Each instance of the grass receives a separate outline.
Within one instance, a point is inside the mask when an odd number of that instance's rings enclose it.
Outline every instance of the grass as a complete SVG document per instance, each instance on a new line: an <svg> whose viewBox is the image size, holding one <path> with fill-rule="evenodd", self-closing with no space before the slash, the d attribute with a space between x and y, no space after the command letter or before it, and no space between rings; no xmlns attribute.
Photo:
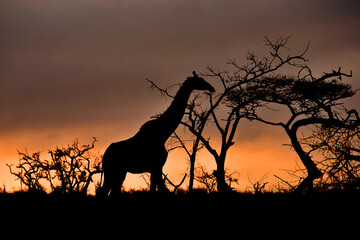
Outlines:
<svg viewBox="0 0 360 240"><path fill-rule="evenodd" d="M0 192L0 206L4 209L9 209L10 216L1 216L8 219L14 218L14 222L24 219L37 219L31 221L37 221L42 223L56 220L61 222L66 221L96 224L102 224L104 220L115 219L120 222L125 219L130 223L147 225L152 223L153 215L164 224L172 225L174 221L181 225L189 221L208 226L209 232L214 221L219 222L225 226L229 224L237 226L238 222L245 222L249 225L262 226L266 223L286 224L292 225L293 221L302 222L305 216L308 221L316 222L320 220L327 221L337 219L352 219L360 212L360 191L340 191L318 192L305 194L285 193L264 193L256 194L245 192L215 193L208 193L204 191L196 191L189 193L180 191L176 194L172 193L153 193L146 191L139 191L125 192L117 199L98 200L93 195L73 194L61 194L38 192L29 192L20 191L11 193Z"/></svg>
<svg viewBox="0 0 360 240"><path fill-rule="evenodd" d="M70 201L68 200L103 202L101 201L116 202L153 202L164 201L171 202L182 202L191 204L191 202L214 203L216 202L245 203L259 204L264 203L302 202L303 203L324 201L325 202L352 202L360 200L360 190L352 190L317 192L299 194L290 192L285 193L273 192L258 193L256 194L248 192L238 192L218 193L219 192L208 193L201 189L195 190L191 193L184 191L179 191L175 194L170 192L162 193L159 192L153 193L146 190L123 192L117 199L98 200L94 195L86 195L78 193L69 194L53 193L48 193L40 191L31 192L25 191L16 191L11 193L5 192L0 193L0 201L6 201L10 200L19 201L29 201L33 200L40 201Z"/></svg>

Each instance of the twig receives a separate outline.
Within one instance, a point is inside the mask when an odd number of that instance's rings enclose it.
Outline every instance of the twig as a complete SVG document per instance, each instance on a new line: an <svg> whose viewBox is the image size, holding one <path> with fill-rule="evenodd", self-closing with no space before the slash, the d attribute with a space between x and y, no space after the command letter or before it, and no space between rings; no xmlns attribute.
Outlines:
<svg viewBox="0 0 360 240"><path fill-rule="evenodd" d="M168 175L163 173L163 175L166 181L168 181L174 188L173 192L175 193L178 189L183 183L187 176L186 172L185 174L181 181L178 185L176 185L166 176Z"/></svg>

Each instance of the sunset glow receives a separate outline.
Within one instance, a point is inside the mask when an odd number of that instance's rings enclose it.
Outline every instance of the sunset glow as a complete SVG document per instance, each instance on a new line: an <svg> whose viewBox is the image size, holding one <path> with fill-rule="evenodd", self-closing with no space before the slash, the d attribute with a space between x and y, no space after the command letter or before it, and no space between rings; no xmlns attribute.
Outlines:
<svg viewBox="0 0 360 240"><path fill-rule="evenodd" d="M147 78L164 88L183 82L195 70L199 73L205 72L207 66L233 73L234 69L227 64L228 59L236 59L245 65L248 50L262 56L269 54L263 43L264 35L274 39L280 36L291 36L290 47L292 52L302 52L310 42L309 50L306 56L315 76L319 76L324 72L330 72L340 66L346 72L352 71L352 78L344 80L356 89L360 89L360 35L357 29L360 25L360 5L358 1L331 0L327 1L287 1L283 0L267 1L228 0L168 1L151 0L129 1L97 1L93 0L75 1L70 0L60 1L29 0L25 1L2 1L0 7L0 187L5 186L7 191L19 189L20 185L10 173L7 164L16 166L19 159L17 151L41 152L45 159L49 149L72 143L77 138L81 144L89 144L94 136L98 140L93 151L103 153L109 144L132 137L144 123L154 116L165 111L172 99L162 97L155 91L151 91ZM238 172L239 185L233 187L243 191L251 189L251 183L265 177L269 191L280 181L274 175L287 179L291 177L283 170L291 170L303 166L290 146L283 146L290 143L285 131L279 127L241 120L234 139L235 143L229 151L225 165L230 172ZM181 150L171 152L163 170L173 182L179 182L188 170L189 165L186 154ZM216 167L215 161L205 148L198 155L198 162L212 172ZM129 175L124 184L126 189L147 187L140 175ZM289 113L275 105L276 109L263 113L285 122ZM359 109L360 95L356 95L345 102L349 108ZM210 124L208 131L215 134L209 137L213 146L220 146L220 137ZM205 78L211 84L217 85L214 79ZM182 188L189 186L187 179Z"/></svg>

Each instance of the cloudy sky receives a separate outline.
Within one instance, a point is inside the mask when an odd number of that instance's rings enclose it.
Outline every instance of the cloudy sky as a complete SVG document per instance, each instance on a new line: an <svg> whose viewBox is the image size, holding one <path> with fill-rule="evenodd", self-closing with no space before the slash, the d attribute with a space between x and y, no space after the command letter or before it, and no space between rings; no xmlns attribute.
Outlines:
<svg viewBox="0 0 360 240"><path fill-rule="evenodd" d="M360 2L351 0L192 0L50 0L0 1L0 182L10 187L14 184L5 164L18 162L17 150L42 151L70 143L77 137L81 143L89 143L92 137L98 137L98 151L103 151L109 143L131 137L149 117L164 111L170 102L150 90L145 78L149 78L163 87L184 81L193 71L204 72L207 65L220 69L227 69L226 60L234 58L244 61L247 50L255 51L259 56L266 54L263 41L265 35L273 39L283 36L293 35L289 46L294 53L301 52L310 41L310 48L306 56L310 59L309 65L318 76L323 72L341 67L346 72L353 71L353 78L347 81L359 89L360 63ZM249 124L245 122L240 124L237 138L238 142L229 156L228 167L239 172L244 180L258 178L267 173L270 177L282 168L289 168L295 165L296 155L280 144L288 142L282 131L257 124ZM186 161L182 159L171 159L165 168L176 178L186 169ZM359 109L360 98L357 96L347 102L349 106ZM256 137L244 142L243 135L255 133ZM262 152L250 150L259 144L265 145Z"/></svg>

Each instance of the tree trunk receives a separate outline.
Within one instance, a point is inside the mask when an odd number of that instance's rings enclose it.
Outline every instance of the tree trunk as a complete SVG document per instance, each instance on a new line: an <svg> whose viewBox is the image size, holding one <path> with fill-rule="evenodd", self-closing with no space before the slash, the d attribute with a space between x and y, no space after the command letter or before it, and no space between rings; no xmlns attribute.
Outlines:
<svg viewBox="0 0 360 240"><path fill-rule="evenodd" d="M194 152L193 152L190 158L190 171L189 188L189 192L193 191L194 178L195 164L195 160L196 160Z"/></svg>
<svg viewBox="0 0 360 240"><path fill-rule="evenodd" d="M200 139L201 138L197 137L193 145L192 154L191 152L190 161L190 172L189 187L189 191L190 193L193 189L194 180L195 174L195 167L196 155L198 150L199 142L200 144ZM203 129L203 128L200 129L200 135Z"/></svg>
<svg viewBox="0 0 360 240"><path fill-rule="evenodd" d="M218 192L224 192L229 191L230 188L229 187L226 182L225 177L225 157L218 157L220 158L216 159L217 167L217 171L216 169L213 173L216 178L217 182L217 186Z"/></svg>
<svg viewBox="0 0 360 240"><path fill-rule="evenodd" d="M311 158L306 152L304 152L298 140L296 135L296 131L287 131L287 132L289 136L293 147L302 162L306 168L308 173L308 175L299 185L296 189L297 192L303 192L307 189L312 189L314 180L322 176L322 172L316 167L316 165Z"/></svg>

